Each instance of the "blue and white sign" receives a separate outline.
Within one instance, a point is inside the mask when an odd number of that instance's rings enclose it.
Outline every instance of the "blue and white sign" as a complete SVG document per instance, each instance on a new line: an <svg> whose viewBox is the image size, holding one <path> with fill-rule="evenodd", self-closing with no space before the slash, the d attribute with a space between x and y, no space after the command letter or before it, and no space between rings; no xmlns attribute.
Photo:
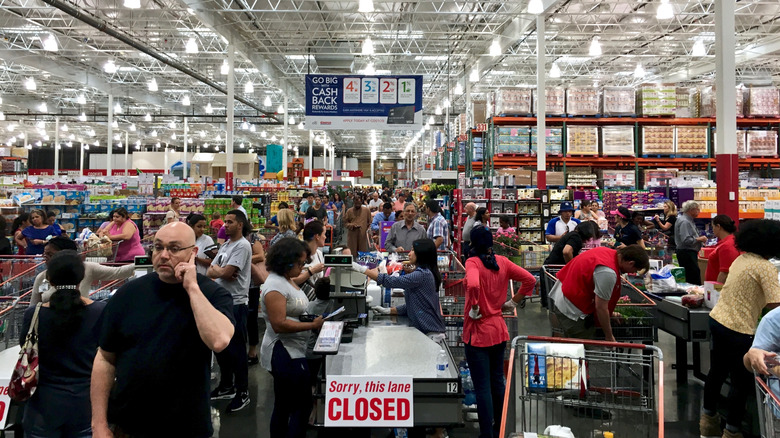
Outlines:
<svg viewBox="0 0 780 438"><path fill-rule="evenodd" d="M422 101L422 75L399 76L317 75L306 75L306 129L324 130L347 129L419 129L423 128Z"/></svg>

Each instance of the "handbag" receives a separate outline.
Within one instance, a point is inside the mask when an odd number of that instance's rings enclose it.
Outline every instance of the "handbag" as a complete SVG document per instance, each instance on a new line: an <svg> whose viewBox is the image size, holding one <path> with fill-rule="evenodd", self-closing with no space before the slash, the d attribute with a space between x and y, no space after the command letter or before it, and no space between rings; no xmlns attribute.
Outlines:
<svg viewBox="0 0 780 438"><path fill-rule="evenodd" d="M27 401L34 393L37 387L39 377L38 373L39 367L38 327L39 313L42 304L40 302L36 307L31 323L30 328L21 349L19 357L12 374L9 386L9 394L12 400L19 402Z"/></svg>

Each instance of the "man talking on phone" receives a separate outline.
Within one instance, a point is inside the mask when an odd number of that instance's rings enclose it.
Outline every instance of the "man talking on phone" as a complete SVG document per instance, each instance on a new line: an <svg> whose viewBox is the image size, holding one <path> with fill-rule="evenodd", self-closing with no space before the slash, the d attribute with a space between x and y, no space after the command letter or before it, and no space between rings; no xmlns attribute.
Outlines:
<svg viewBox="0 0 780 438"><path fill-rule="evenodd" d="M225 229L229 239L221 246L208 271L208 276L230 292L233 298L233 314L235 321L235 332L227 348L216 355L221 374L220 383L211 393L211 399L232 399L227 408L228 413L243 409L249 404L248 381L248 358L246 348L249 292L251 269L252 246L246 238L252 230L245 215L238 209L227 212L225 216Z"/></svg>

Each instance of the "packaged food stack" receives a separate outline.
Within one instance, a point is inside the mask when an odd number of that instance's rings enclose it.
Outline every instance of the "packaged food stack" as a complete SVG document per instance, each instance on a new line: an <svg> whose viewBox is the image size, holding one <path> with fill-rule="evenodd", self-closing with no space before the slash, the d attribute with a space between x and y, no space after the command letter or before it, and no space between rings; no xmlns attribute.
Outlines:
<svg viewBox="0 0 780 438"><path fill-rule="evenodd" d="M459 141L458 144L458 163L465 163L466 161L466 143L468 142L463 141Z"/></svg>
<svg viewBox="0 0 780 438"><path fill-rule="evenodd" d="M546 155L561 155L563 150L562 143L562 128L546 128L545 143L545 147ZM537 153L537 127L531 127L530 153L534 155Z"/></svg>
<svg viewBox="0 0 780 438"><path fill-rule="evenodd" d="M636 94L633 87L603 87L603 115L634 115L636 111L636 106L635 102Z"/></svg>
<svg viewBox="0 0 780 438"><path fill-rule="evenodd" d="M598 155L598 127L570 125L567 130L567 154L574 155Z"/></svg>
<svg viewBox="0 0 780 438"><path fill-rule="evenodd" d="M746 113L747 116L762 116L775 117L780 115L780 94L777 88L771 86L763 87L749 86L748 99Z"/></svg>
<svg viewBox="0 0 780 438"><path fill-rule="evenodd" d="M641 85L638 92L639 96L638 111L642 116L671 116L675 115L676 100L677 100L675 84L660 84L650 83Z"/></svg>
<svg viewBox="0 0 780 438"><path fill-rule="evenodd" d="M707 140L708 128L705 126L675 126L676 140L676 154L684 156L705 156L708 154L707 147Z"/></svg>
<svg viewBox="0 0 780 438"><path fill-rule="evenodd" d="M468 128L469 128L467 122L466 114L464 113L458 116L459 135L466 135Z"/></svg>
<svg viewBox="0 0 780 438"><path fill-rule="evenodd" d="M744 157L748 156L746 144L746 131L742 130L736 130L737 148L737 152L740 157ZM717 150L717 128L713 132L713 138L712 136L713 144L713 150Z"/></svg>
<svg viewBox="0 0 780 438"><path fill-rule="evenodd" d="M643 126L643 136L642 153L645 154L672 155L674 152L674 139L675 131L673 126Z"/></svg>
<svg viewBox="0 0 780 438"><path fill-rule="evenodd" d="M676 87L676 102L675 117L682 118L692 118L699 117L699 93L697 88L691 87Z"/></svg>
<svg viewBox="0 0 780 438"><path fill-rule="evenodd" d="M609 188L628 187L632 188L636 187L636 175L634 170L603 170L602 178L603 180L603 188Z"/></svg>
<svg viewBox="0 0 780 438"><path fill-rule="evenodd" d="M602 154L606 156L635 156L634 135L634 131L633 126L601 126L602 134Z"/></svg>
<svg viewBox="0 0 780 438"><path fill-rule="evenodd" d="M699 110L700 117L716 117L716 105L715 86L708 86L700 89L700 112ZM736 97L735 101L737 117L742 117L745 115L744 106L745 95L746 91L744 87L736 86Z"/></svg>
<svg viewBox="0 0 780 438"><path fill-rule="evenodd" d="M182 219L186 218L186 216L192 213L203 214L205 210L205 203L204 199L194 198L182 198L181 201L181 205L180 210Z"/></svg>
<svg viewBox="0 0 780 438"><path fill-rule="evenodd" d="M521 126L517 127L496 127L496 154L528 154L530 147L530 128L526 126Z"/></svg>
<svg viewBox="0 0 780 438"><path fill-rule="evenodd" d="M545 91L546 95L546 102L545 115L562 115L566 113L565 102L566 90L562 87L546 87ZM538 95L537 90L534 89L533 94L533 106L532 104L533 113L537 115L536 102L537 104Z"/></svg>
<svg viewBox="0 0 780 438"><path fill-rule="evenodd" d="M567 97L566 102L566 112L570 115L594 115L599 114L599 92L598 88L581 86L582 87L569 87L566 92Z"/></svg>
<svg viewBox="0 0 780 438"><path fill-rule="evenodd" d="M584 174L576 173L572 173L567 175L567 186L574 187L597 187L597 175L592 173Z"/></svg>
<svg viewBox="0 0 780 438"><path fill-rule="evenodd" d="M528 88L501 88L496 91L495 96L495 115L526 115L531 114L532 89Z"/></svg>
<svg viewBox="0 0 780 438"><path fill-rule="evenodd" d="M777 156L777 131L751 131L753 130L747 132L747 155L752 157L763 156Z"/></svg>
<svg viewBox="0 0 780 438"><path fill-rule="evenodd" d="M676 177L676 170L672 169L655 169L651 170L644 170L644 184L645 188L654 187L663 187L667 186L669 180Z"/></svg>
<svg viewBox="0 0 780 438"><path fill-rule="evenodd" d="M481 161L485 158L483 153L484 151L483 139L482 137L473 137L473 155L472 159L475 161Z"/></svg>

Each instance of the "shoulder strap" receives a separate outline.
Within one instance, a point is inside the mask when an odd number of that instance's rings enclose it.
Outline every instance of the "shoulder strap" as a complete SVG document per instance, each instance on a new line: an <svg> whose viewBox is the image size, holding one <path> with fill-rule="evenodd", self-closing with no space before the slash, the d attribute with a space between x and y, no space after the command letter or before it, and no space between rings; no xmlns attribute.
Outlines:
<svg viewBox="0 0 780 438"><path fill-rule="evenodd" d="M39 313L40 310L42 306L42 303L38 303L34 312L29 331L28 330L28 335L33 334L37 335L38 331Z"/></svg>

